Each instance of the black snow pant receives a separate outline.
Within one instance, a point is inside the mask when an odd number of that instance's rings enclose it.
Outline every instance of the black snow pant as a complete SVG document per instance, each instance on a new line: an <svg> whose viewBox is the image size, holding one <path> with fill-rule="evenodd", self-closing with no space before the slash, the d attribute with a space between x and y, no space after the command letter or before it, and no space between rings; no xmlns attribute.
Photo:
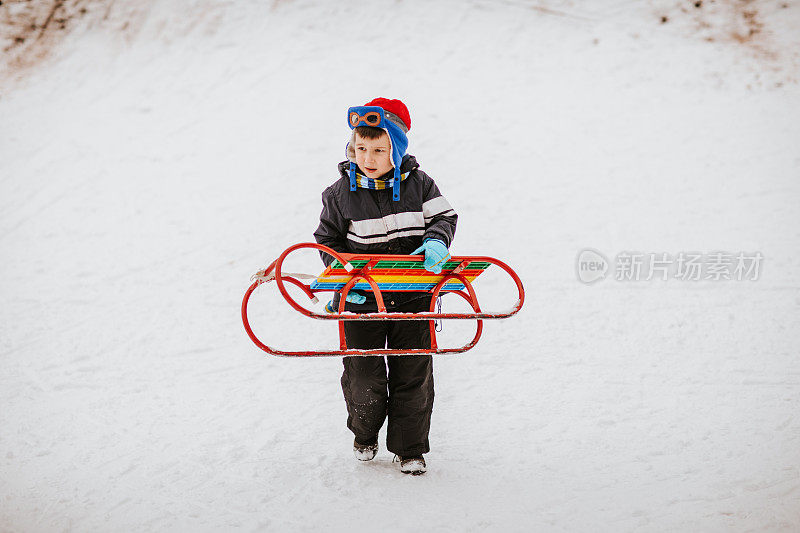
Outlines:
<svg viewBox="0 0 800 533"><path fill-rule="evenodd" d="M347 425L360 443L373 442L388 415L388 422L386 446L389 451L400 456L413 456L429 452L429 430L434 397L433 364L431 355L405 355L401 356L355 356L343 358L344 370L341 381L348 412ZM409 321L344 321L345 335L348 348L431 348L429 320ZM416 312L429 310L430 296L395 305L390 294L386 294L386 304L388 312ZM375 311L362 305L347 303L346 310L356 312Z"/></svg>

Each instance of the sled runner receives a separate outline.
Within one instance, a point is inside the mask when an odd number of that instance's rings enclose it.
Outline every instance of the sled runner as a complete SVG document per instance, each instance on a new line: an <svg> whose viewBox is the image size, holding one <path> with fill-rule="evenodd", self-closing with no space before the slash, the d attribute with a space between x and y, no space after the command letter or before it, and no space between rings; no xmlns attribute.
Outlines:
<svg viewBox="0 0 800 533"><path fill-rule="evenodd" d="M269 266L252 277L253 282L245 293L241 310L243 324L248 335L257 346L268 353L278 356L346 356L440 354L465 352L475 346L482 334L482 319L502 319L515 315L524 303L524 289L521 281L513 269L501 261L486 256L453 256L444 265L440 274L429 273L423 266L424 256L353 254L340 253L318 243L300 243L289 247ZM339 321L340 348L336 350L312 351L283 351L270 347L257 338L251 329L248 317L248 302L255 289L260 285L274 280L282 296L290 306L302 314L315 319ZM431 348L407 349L355 349L347 347L344 332L344 320L429 320L430 326ZM491 265L499 266L513 279L518 291L518 299L510 310L503 312L485 312L481 310L472 282ZM290 253L303 248L317 249L334 257L335 261L318 276L282 272L282 264ZM437 345L434 322L438 319L476 319L476 333L470 342L458 348L441 348ZM381 291L404 292L424 292L432 295L430 312L409 313L387 312ZM338 313L316 313L298 304L286 290L286 282L295 285L306 294L313 303L318 303L316 292L340 292ZM372 291L377 303L378 312L354 313L345 311L345 299L351 289ZM461 296L474 310L470 313L447 313L435 312L436 300L443 292ZM302 283L300 279L314 280L308 284Z"/></svg>

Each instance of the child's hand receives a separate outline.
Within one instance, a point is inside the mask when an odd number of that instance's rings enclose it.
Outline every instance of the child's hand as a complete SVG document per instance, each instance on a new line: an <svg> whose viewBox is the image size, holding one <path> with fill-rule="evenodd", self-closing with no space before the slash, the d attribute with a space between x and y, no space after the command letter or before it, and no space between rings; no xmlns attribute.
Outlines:
<svg viewBox="0 0 800 533"><path fill-rule="evenodd" d="M356 304L363 304L367 300L366 296L360 294L354 293L349 293L345 300L348 302ZM325 306L325 311L329 313L336 313L339 311L333 308L333 302L331 299Z"/></svg>
<svg viewBox="0 0 800 533"><path fill-rule="evenodd" d="M415 255L424 252L425 257L424 264L424 268L429 271L437 274L441 273L443 264L451 257L445 243L437 239L427 239L420 247L409 255Z"/></svg>

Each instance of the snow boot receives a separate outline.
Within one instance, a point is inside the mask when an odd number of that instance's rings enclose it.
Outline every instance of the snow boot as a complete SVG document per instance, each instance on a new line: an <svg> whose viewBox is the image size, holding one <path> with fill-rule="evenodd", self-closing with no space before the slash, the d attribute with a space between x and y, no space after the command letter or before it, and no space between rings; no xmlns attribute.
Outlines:
<svg viewBox="0 0 800 533"><path fill-rule="evenodd" d="M377 437L365 443L361 443L356 439L354 443L353 451L356 458L360 461L370 461L376 456L378 449L378 441Z"/></svg>
<svg viewBox="0 0 800 533"><path fill-rule="evenodd" d="M408 457L395 456L395 460L399 460L401 472L413 475L420 475L426 473L426 463L422 455L418 455L414 456L406 456Z"/></svg>

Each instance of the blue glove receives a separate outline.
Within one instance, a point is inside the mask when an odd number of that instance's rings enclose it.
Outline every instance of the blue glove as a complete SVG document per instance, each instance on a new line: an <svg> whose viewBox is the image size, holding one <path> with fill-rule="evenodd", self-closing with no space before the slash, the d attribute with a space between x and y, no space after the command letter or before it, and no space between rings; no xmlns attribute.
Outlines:
<svg viewBox="0 0 800 533"><path fill-rule="evenodd" d="M366 302L366 296L360 294L354 293L349 293L345 299L348 302L356 304L362 304ZM339 311L333 308L333 302L331 299L325 306L325 311L329 313L336 313Z"/></svg>
<svg viewBox="0 0 800 533"><path fill-rule="evenodd" d="M441 273L443 264L451 257L447 247L443 242L437 239L427 239L421 246L409 255L415 255L424 252L425 258L423 265L426 270L437 274Z"/></svg>

